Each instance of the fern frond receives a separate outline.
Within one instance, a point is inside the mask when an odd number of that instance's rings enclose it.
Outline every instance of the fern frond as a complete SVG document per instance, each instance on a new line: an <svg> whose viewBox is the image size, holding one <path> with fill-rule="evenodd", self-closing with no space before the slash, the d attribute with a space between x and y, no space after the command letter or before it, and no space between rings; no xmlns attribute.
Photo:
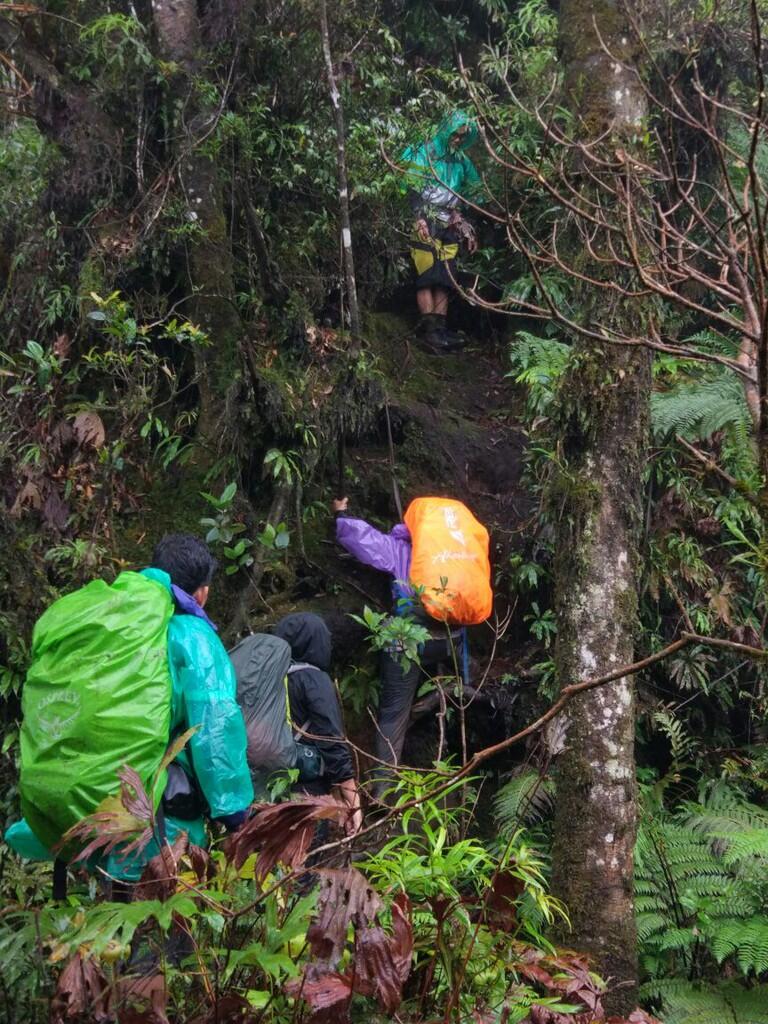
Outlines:
<svg viewBox="0 0 768 1024"><path fill-rule="evenodd" d="M668 917L666 913L658 912L660 913L637 913L637 930L638 938L641 943L645 943L652 937L664 931L668 925Z"/></svg>
<svg viewBox="0 0 768 1024"><path fill-rule="evenodd" d="M768 1024L768 985L746 989L733 982L725 982L718 985L699 984L681 979L663 979L643 985L641 992L643 998L660 1002L662 1007L660 1015L665 1024Z"/></svg>
<svg viewBox="0 0 768 1024"><path fill-rule="evenodd" d="M689 379L665 391L655 391L651 398L652 423L654 435L660 440L679 434L692 442L705 440L717 431L729 427L737 429L749 429L750 417L741 383L729 369L723 368L704 379Z"/></svg>
<svg viewBox="0 0 768 1024"><path fill-rule="evenodd" d="M528 825L541 821L551 808L554 797L554 784L552 780L532 769L526 769L511 777L498 791L494 799L493 812L502 838L510 835L522 825Z"/></svg>
<svg viewBox="0 0 768 1024"><path fill-rule="evenodd" d="M742 973L746 977L753 973L758 976L768 971L768 918L757 916L747 920L736 919L726 922L718 922L711 937L710 948L719 964L729 957L734 956Z"/></svg>

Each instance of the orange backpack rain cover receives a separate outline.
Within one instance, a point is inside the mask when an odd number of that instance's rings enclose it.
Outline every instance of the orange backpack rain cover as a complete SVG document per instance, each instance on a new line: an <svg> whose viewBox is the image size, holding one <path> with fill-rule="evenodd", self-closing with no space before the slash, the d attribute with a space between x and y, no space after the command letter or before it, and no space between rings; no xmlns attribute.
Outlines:
<svg viewBox="0 0 768 1024"><path fill-rule="evenodd" d="M403 519L411 534L412 550L410 581L414 586L425 588L421 598L425 610L435 619L457 625L473 625L483 622L491 613L493 597L490 581L489 534L461 501L443 498L423 497L413 500Z"/></svg>

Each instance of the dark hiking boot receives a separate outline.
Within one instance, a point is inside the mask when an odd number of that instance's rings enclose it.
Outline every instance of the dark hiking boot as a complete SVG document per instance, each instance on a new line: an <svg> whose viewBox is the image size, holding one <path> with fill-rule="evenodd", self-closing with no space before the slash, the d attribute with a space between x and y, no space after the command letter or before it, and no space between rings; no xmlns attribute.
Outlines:
<svg viewBox="0 0 768 1024"><path fill-rule="evenodd" d="M467 338L462 334L445 328L441 330L444 346L449 349L454 351L464 348L467 344Z"/></svg>
<svg viewBox="0 0 768 1024"><path fill-rule="evenodd" d="M463 337L447 330L446 325L446 316L437 314L429 314L422 317L420 324L420 340L422 347L434 354L449 354L463 347L466 343Z"/></svg>

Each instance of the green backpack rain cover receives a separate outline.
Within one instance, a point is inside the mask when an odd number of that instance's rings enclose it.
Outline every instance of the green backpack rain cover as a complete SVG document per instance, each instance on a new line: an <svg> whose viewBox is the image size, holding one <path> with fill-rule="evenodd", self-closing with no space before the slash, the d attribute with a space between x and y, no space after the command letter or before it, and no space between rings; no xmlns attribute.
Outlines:
<svg viewBox="0 0 768 1024"><path fill-rule="evenodd" d="M57 601L39 618L33 633L32 662L24 685L22 706L20 795L23 813L35 834L50 850L70 827L95 810L102 800L120 790L117 772L125 763L136 770L147 787L168 746L171 708L171 680L168 656L167 628L174 610L170 591L160 583L133 572L123 572L111 586L99 579Z"/></svg>

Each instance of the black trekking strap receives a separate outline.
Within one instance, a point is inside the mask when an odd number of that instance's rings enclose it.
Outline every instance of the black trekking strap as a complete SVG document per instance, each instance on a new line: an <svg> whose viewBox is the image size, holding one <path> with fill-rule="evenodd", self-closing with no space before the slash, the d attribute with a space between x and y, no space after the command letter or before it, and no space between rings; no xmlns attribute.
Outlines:
<svg viewBox="0 0 768 1024"><path fill-rule="evenodd" d="M390 472L391 476L394 499L400 522L403 520L403 509L395 469L395 463L394 448L389 405L388 397L385 394L385 409L389 451Z"/></svg>
<svg viewBox="0 0 768 1024"><path fill-rule="evenodd" d="M463 626L461 630L462 642L462 679L464 686L469 686L470 680L469 647L467 629Z"/></svg>
<svg viewBox="0 0 768 1024"><path fill-rule="evenodd" d="M55 858L53 864L52 899L56 901L64 901L67 897L67 862L59 858Z"/></svg>
<svg viewBox="0 0 768 1024"><path fill-rule="evenodd" d="M167 838L166 819L162 799L160 799L155 816L155 823L161 847L167 843Z"/></svg>

